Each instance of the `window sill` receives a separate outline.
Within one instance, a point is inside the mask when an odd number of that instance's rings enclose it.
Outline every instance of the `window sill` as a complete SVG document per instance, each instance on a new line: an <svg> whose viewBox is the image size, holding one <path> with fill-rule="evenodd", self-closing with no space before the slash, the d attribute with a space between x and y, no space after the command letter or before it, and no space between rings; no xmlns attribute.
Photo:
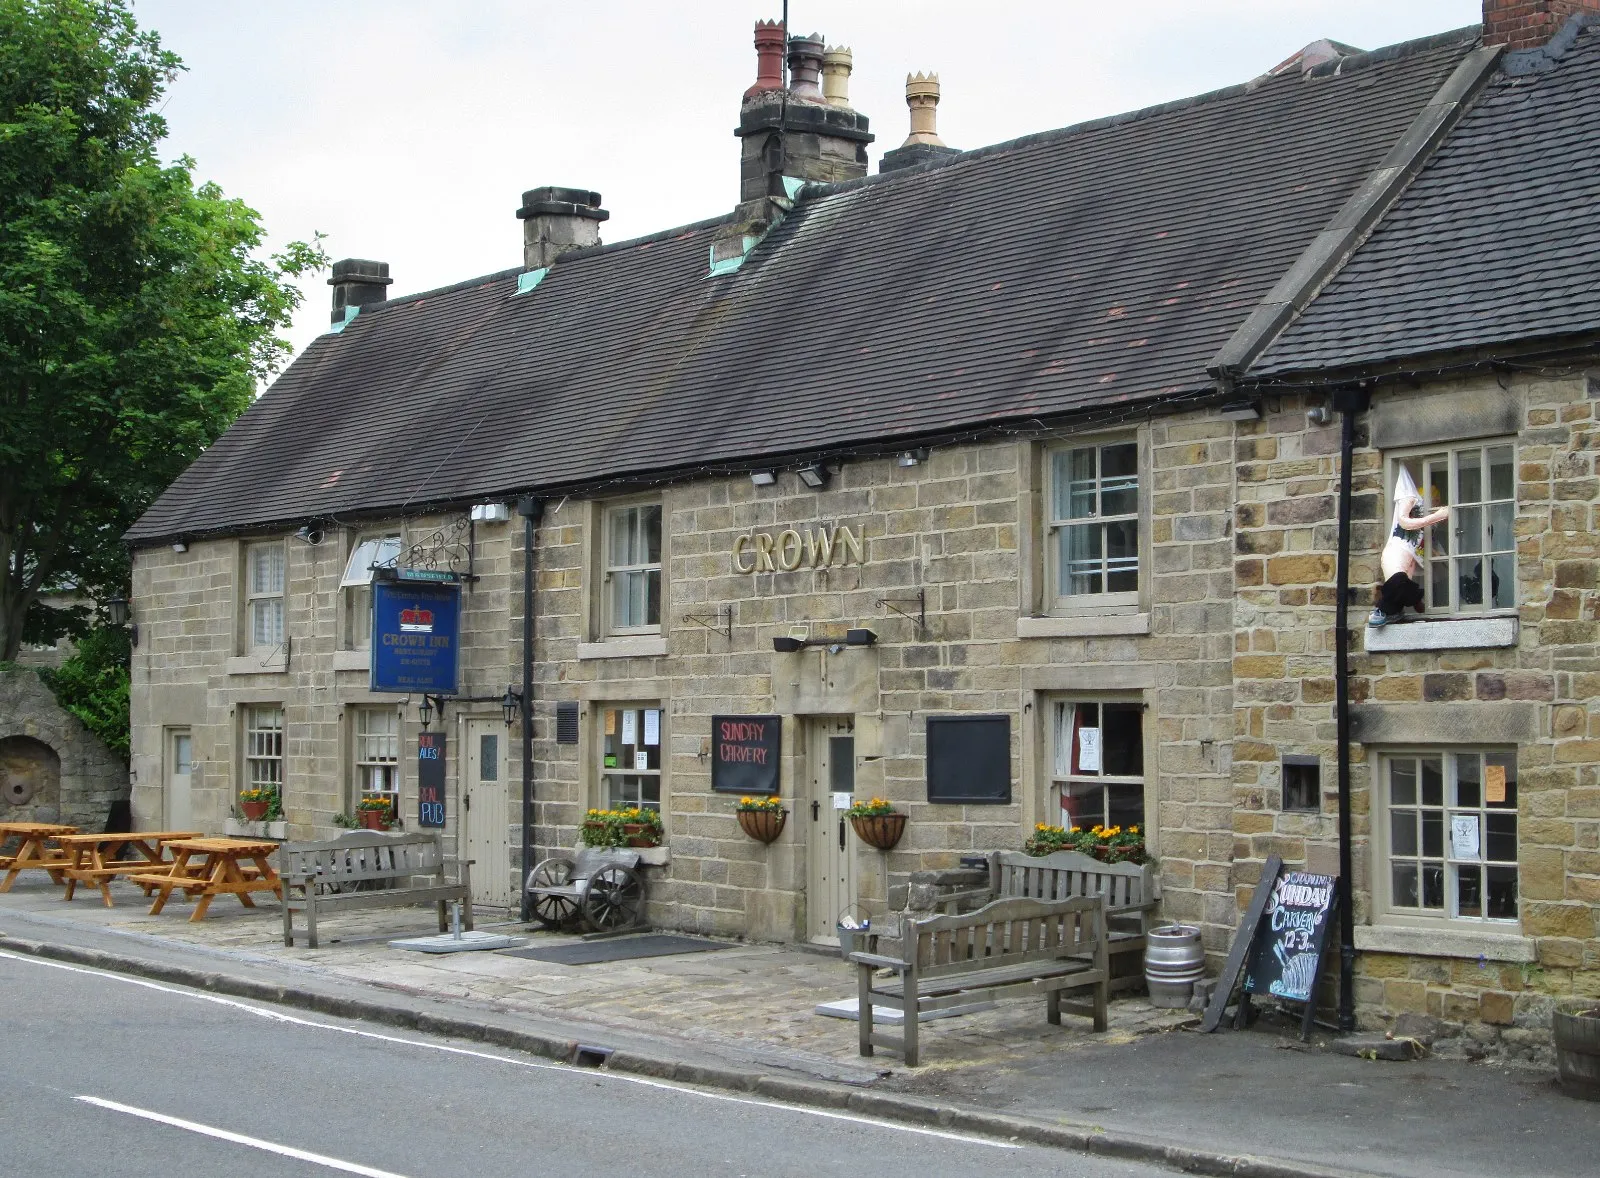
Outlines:
<svg viewBox="0 0 1600 1178"><path fill-rule="evenodd" d="M282 841L287 839L287 820L251 822L229 818L224 822L224 836L231 837L266 839Z"/></svg>
<svg viewBox="0 0 1600 1178"><path fill-rule="evenodd" d="M333 653L333 671L369 671L371 666L370 652L365 650L338 650Z"/></svg>
<svg viewBox="0 0 1600 1178"><path fill-rule="evenodd" d="M1372 926L1356 926L1354 932L1355 948L1359 951L1464 959L1479 959L1520 963L1537 961L1534 939L1515 933L1482 931L1453 927L1430 929L1407 926Z"/></svg>
<svg viewBox="0 0 1600 1178"><path fill-rule="evenodd" d="M254 654L230 657L226 660L225 672L230 675L252 675L285 673L289 668L289 659L286 650L265 656Z"/></svg>
<svg viewBox="0 0 1600 1178"><path fill-rule="evenodd" d="M1151 615L1147 613L1035 617L1018 617L1017 636L1021 638L1043 638L1133 635L1145 635L1151 633Z"/></svg>
<svg viewBox="0 0 1600 1178"><path fill-rule="evenodd" d="M645 635L612 638L598 642L579 642L577 656L579 660L618 658L664 656L667 652L667 642L664 636Z"/></svg>
<svg viewBox="0 0 1600 1178"><path fill-rule="evenodd" d="M1519 620L1513 616L1491 616L1479 618L1455 618L1425 619L1391 623L1382 627L1366 627L1365 648L1370 653L1438 650L1479 649L1514 647L1518 642Z"/></svg>

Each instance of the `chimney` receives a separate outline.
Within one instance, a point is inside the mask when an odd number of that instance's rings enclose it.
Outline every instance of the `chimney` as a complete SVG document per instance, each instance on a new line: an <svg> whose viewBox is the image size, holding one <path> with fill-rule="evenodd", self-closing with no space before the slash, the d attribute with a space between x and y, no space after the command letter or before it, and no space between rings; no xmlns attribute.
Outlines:
<svg viewBox="0 0 1600 1178"><path fill-rule="evenodd" d="M822 92L827 105L849 108L848 85L852 68L853 56L849 47L830 47L825 50L822 60Z"/></svg>
<svg viewBox="0 0 1600 1178"><path fill-rule="evenodd" d="M754 42L758 57L758 70L756 82L746 90L743 96L746 100L768 91L777 91L783 89L783 43L784 33L781 23L776 21L757 21L755 25Z"/></svg>
<svg viewBox="0 0 1600 1178"><path fill-rule="evenodd" d="M550 266L562 255L573 250L600 244L599 223L609 218L609 213L600 207L602 196L597 192L549 186L524 192L522 206L515 215L524 222L524 267L530 271Z"/></svg>
<svg viewBox="0 0 1600 1178"><path fill-rule="evenodd" d="M936 133L936 111L940 98L940 85L937 73L907 75L906 98L910 116L910 133L899 148L884 154L880 161L880 173L946 159L959 153L957 149L949 148Z"/></svg>
<svg viewBox="0 0 1600 1178"><path fill-rule="evenodd" d="M330 322L335 325L341 325L347 321L354 309L386 301L385 288L392 283L387 263L363 259L347 258L333 263L331 276L327 283L333 288Z"/></svg>
<svg viewBox="0 0 1600 1178"><path fill-rule="evenodd" d="M1600 0L1483 0L1483 44L1488 45L1505 45L1512 50L1532 48L1544 45L1561 27L1570 16L1579 13L1600 13Z"/></svg>
<svg viewBox="0 0 1600 1178"><path fill-rule="evenodd" d="M790 92L792 97L822 102L823 94L819 84L824 50L824 39L820 34L814 33L807 37L790 37L787 58L790 74Z"/></svg>

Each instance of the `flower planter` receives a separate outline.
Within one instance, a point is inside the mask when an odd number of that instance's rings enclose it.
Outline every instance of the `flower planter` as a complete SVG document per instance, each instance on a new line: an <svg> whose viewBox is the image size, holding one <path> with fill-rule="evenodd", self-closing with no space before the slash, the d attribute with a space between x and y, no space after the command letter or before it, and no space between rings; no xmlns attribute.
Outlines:
<svg viewBox="0 0 1600 1178"><path fill-rule="evenodd" d="M241 801L238 806L246 821L260 821L265 818L271 805L270 801Z"/></svg>
<svg viewBox="0 0 1600 1178"><path fill-rule="evenodd" d="M623 832L626 838L626 845L631 848L648 848L658 846L660 842L659 834L650 826L640 823L625 823L623 827Z"/></svg>
<svg viewBox="0 0 1600 1178"><path fill-rule="evenodd" d="M888 851L896 845L903 834L907 816L899 813L852 817L850 821L856 834L862 841L879 850Z"/></svg>
<svg viewBox="0 0 1600 1178"><path fill-rule="evenodd" d="M1600 1101L1600 1007L1585 1000L1574 1010L1557 1010L1552 1013L1552 1031L1558 1075L1563 1093L1584 1099Z"/></svg>
<svg viewBox="0 0 1600 1178"><path fill-rule="evenodd" d="M388 831L391 821L390 812L386 810L362 810L356 813L362 828L379 831Z"/></svg>
<svg viewBox="0 0 1600 1178"><path fill-rule="evenodd" d="M737 817L742 830L750 837L765 844L771 844L779 837L785 826L788 810L775 810L736 811Z"/></svg>

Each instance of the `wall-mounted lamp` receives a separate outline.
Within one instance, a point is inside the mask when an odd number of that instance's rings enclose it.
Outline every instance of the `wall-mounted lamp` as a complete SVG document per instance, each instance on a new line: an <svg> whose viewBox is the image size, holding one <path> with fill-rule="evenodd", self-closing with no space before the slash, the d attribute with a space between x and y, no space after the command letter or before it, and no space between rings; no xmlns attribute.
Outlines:
<svg viewBox="0 0 1600 1178"><path fill-rule="evenodd" d="M772 639L774 651L778 653L794 653L799 651L809 644L809 640L798 639L788 636L776 636Z"/></svg>
<svg viewBox="0 0 1600 1178"><path fill-rule="evenodd" d="M1236 421L1259 420L1262 416L1260 402L1245 399L1226 402L1220 406L1220 414L1225 420Z"/></svg>
<svg viewBox="0 0 1600 1178"><path fill-rule="evenodd" d="M130 604L127 598L119 595L107 600L104 604L108 622L113 627L119 629L129 625L130 615ZM137 646L139 638L137 623L130 626L130 641L132 646Z"/></svg>
<svg viewBox="0 0 1600 1178"><path fill-rule="evenodd" d="M801 482L806 486L813 489L822 489L826 487L830 477L830 473L827 468L819 464L809 464L798 469L797 474Z"/></svg>
<svg viewBox="0 0 1600 1178"><path fill-rule="evenodd" d="M171 544L171 550L176 553L182 553L186 552L188 547L186 543L182 541L176 541Z"/></svg>
<svg viewBox="0 0 1600 1178"><path fill-rule="evenodd" d="M874 645L877 639L876 633L867 628L852 628L847 630L843 645L835 638L810 638L802 639L789 636L775 636L772 641L774 651L778 653L795 653L809 647L818 646L828 647L830 652L837 653L845 646L862 647Z"/></svg>
<svg viewBox="0 0 1600 1178"><path fill-rule="evenodd" d="M902 452L896 460L898 466L904 468L914 467L927 460L929 456L929 450L924 447Z"/></svg>
<svg viewBox="0 0 1600 1178"><path fill-rule="evenodd" d="M771 470L756 470L751 472L750 477L752 484L756 486L769 486L774 484L776 480L775 472Z"/></svg>
<svg viewBox="0 0 1600 1178"><path fill-rule="evenodd" d="M523 698L521 693L508 686L501 702L505 724L509 727L516 718L520 711Z"/></svg>
<svg viewBox="0 0 1600 1178"><path fill-rule="evenodd" d="M1307 409L1306 416L1309 423L1316 426L1327 426L1333 419L1333 410L1329 404L1319 404Z"/></svg>
<svg viewBox="0 0 1600 1178"><path fill-rule="evenodd" d="M846 633L845 645L854 646L873 646L877 640L877 636L875 632L867 628L849 628Z"/></svg>
<svg viewBox="0 0 1600 1178"><path fill-rule="evenodd" d="M424 731L428 730L436 706L439 714L439 719L443 724L445 708L445 697L433 696L424 693L419 708L419 718L421 726Z"/></svg>
<svg viewBox="0 0 1600 1178"><path fill-rule="evenodd" d="M316 545L321 543L324 537L323 530L306 524L294 532L296 538L309 545Z"/></svg>
<svg viewBox="0 0 1600 1178"><path fill-rule="evenodd" d="M475 505L471 508L469 516L472 521L489 522L505 522L509 520L511 514L509 505L503 502L490 502Z"/></svg>

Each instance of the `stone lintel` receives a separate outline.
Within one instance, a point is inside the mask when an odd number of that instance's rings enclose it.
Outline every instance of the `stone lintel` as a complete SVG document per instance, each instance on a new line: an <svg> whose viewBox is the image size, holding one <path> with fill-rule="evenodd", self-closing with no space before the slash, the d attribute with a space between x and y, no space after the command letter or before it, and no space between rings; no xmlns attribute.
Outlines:
<svg viewBox="0 0 1600 1178"><path fill-rule="evenodd" d="M1419 704L1368 703L1351 706L1352 739L1368 745L1425 743L1431 745L1523 744L1539 740L1539 705L1518 701L1442 702Z"/></svg>

